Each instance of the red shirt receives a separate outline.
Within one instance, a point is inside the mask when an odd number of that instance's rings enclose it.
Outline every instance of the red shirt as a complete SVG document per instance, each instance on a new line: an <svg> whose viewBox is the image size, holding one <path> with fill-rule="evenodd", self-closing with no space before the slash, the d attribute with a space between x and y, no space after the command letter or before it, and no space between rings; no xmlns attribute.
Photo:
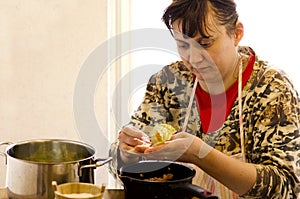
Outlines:
<svg viewBox="0 0 300 199"><path fill-rule="evenodd" d="M202 131L205 133L213 132L221 128L224 122L230 113L231 109L238 96L238 80L224 93L215 95L211 95L203 90L198 84L195 95L198 109L200 113L200 118L202 126ZM255 59L255 55L251 54L249 60L247 67L243 73L242 82L242 86L243 88L251 75Z"/></svg>

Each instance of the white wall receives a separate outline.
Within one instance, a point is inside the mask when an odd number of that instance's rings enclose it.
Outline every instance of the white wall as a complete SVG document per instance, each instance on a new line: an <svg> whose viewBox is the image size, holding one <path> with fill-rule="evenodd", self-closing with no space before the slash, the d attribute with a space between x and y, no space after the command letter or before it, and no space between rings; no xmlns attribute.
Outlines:
<svg viewBox="0 0 300 199"><path fill-rule="evenodd" d="M298 2L293 0L287 0L283 1L277 0L253 0L249 1L241 0L236 0L241 21L244 23L245 33L242 44L251 46L261 58L265 59L282 69L291 77L296 88L300 91L300 80L297 72L300 66L299 61L299 51L298 49L300 45L300 30L298 26L299 23L300 13L298 9Z"/></svg>
<svg viewBox="0 0 300 199"><path fill-rule="evenodd" d="M82 64L92 51L107 37L106 18L106 0L90 0L86 1L78 0L38 0L8 0L0 0L0 71L0 141L6 141L17 142L23 140L42 138L50 138L79 139L74 121L73 104L73 92L76 79ZM0 187L5 185L5 172L6 168L4 158L0 155ZM5 147L0 147L0 151L4 151Z"/></svg>
<svg viewBox="0 0 300 199"><path fill-rule="evenodd" d="M300 91L300 79L297 71L300 66L298 62L299 52L298 48L300 45L300 28L298 28L298 19L300 18L300 14L297 1L293 0L279 1L281 0L253 0L249 1L241 0L236 0L238 10L240 18L244 25L245 31L244 37L240 44L251 46L256 52L259 57L266 60L284 70L294 83L295 87ZM159 28L166 29L161 19L164 10L173 0L154 1L138 0L132 0L133 5L132 10L132 29L149 28ZM149 64L159 64L162 66L167 64L179 58L171 54L163 53L159 50L145 51L140 51L137 53L132 54L132 66L137 67ZM132 95L132 100L133 104L130 110L132 112L141 100L145 87L141 86L141 88L135 91ZM150 74L146 74L145 78L149 78Z"/></svg>

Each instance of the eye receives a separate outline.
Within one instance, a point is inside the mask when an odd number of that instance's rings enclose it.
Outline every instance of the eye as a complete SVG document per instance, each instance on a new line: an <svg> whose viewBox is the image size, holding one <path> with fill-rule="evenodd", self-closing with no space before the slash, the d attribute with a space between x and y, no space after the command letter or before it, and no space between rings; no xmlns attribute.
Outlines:
<svg viewBox="0 0 300 199"><path fill-rule="evenodd" d="M211 46L213 44L214 40L211 38L201 38L198 42L202 47L207 48Z"/></svg>
<svg viewBox="0 0 300 199"><path fill-rule="evenodd" d="M180 41L177 42L177 47L180 49L188 49L190 45L188 43Z"/></svg>

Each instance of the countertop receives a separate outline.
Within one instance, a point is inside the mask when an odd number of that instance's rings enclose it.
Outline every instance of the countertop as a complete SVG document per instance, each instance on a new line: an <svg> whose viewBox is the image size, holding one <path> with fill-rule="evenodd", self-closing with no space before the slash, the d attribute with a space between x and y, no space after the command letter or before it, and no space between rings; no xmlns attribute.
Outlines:
<svg viewBox="0 0 300 199"><path fill-rule="evenodd" d="M104 194L103 199L124 199L124 191L120 189L107 189ZM0 188L0 199L8 199L7 193L6 192L6 188Z"/></svg>
<svg viewBox="0 0 300 199"><path fill-rule="evenodd" d="M0 199L7 199L8 197L7 198L6 188L0 188Z"/></svg>

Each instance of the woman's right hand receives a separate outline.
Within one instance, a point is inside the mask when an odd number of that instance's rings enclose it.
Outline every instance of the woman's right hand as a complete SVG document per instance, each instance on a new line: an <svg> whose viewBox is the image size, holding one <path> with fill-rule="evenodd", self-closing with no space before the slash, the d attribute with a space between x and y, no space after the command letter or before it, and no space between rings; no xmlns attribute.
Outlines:
<svg viewBox="0 0 300 199"><path fill-rule="evenodd" d="M125 126L120 132L118 137L119 143L119 148L122 161L126 163L135 162L139 159L139 157L143 155L144 150L146 150L151 144L149 136L140 130L132 126Z"/></svg>

